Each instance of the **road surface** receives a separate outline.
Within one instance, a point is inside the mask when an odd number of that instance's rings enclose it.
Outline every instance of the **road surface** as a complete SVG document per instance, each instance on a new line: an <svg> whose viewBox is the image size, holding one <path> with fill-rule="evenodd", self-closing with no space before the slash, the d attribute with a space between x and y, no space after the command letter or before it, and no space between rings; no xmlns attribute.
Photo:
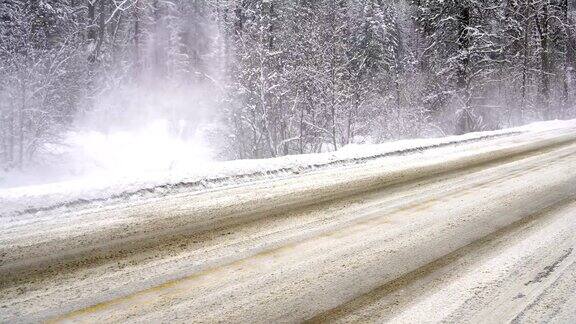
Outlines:
<svg viewBox="0 0 576 324"><path fill-rule="evenodd" d="M241 322L260 323L283 322L388 322L403 323L426 322L576 322L576 139L574 128L518 134L462 145L293 176L194 193L181 193L143 200L132 200L0 218L0 322Z"/></svg>

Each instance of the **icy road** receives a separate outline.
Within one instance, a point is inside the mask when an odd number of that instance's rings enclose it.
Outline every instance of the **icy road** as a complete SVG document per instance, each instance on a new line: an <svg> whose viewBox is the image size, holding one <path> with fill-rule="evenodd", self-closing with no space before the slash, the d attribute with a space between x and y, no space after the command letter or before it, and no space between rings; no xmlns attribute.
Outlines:
<svg viewBox="0 0 576 324"><path fill-rule="evenodd" d="M576 127L566 124L562 127L529 130L385 156L308 171L192 191L182 190L142 199L120 199L0 214L0 322L232 322L255 323L296 322L390 322L407 323L430 322L576 322Z"/></svg>

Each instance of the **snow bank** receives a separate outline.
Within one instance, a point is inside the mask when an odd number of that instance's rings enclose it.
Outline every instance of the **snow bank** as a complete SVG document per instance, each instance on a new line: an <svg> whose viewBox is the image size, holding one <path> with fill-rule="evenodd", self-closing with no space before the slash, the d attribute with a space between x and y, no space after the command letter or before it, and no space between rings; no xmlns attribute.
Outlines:
<svg viewBox="0 0 576 324"><path fill-rule="evenodd" d="M297 174L337 166L362 163L371 160L395 155L414 154L440 147L448 147L480 140L522 133L565 128L576 126L576 121L552 121L537 123L521 127L495 131L475 133L439 138L403 140L380 144L360 145L349 145L336 152L287 156L269 159L217 162L195 159L196 155L188 155L186 150L190 148L186 145L164 146L161 134L149 133L150 139L161 144L139 148L143 150L157 150L159 160L172 165L160 170L148 167L159 163L150 163L137 156L132 156L126 160L119 154L116 162L103 161L107 163L119 163L113 172L90 175L73 180L37 185L0 189L0 215L7 216L90 203L100 203L108 200L144 197L151 195L161 195L181 190L198 190L228 185L236 185L241 183ZM119 153L130 142L127 138L125 142L108 143L103 141L106 145L117 145ZM182 155L180 159L169 159L172 150ZM96 137L94 141L102 141Z"/></svg>

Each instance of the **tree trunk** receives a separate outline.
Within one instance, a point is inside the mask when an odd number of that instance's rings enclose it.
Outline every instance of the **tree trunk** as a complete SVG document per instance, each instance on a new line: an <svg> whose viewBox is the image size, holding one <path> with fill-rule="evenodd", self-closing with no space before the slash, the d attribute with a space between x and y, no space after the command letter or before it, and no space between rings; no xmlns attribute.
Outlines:
<svg viewBox="0 0 576 324"><path fill-rule="evenodd" d="M272 0L262 1L262 24L263 29L261 37L260 64L260 98L263 118L264 130L267 144L270 155L273 157L277 157L276 146L273 136L273 120L275 119L271 97L269 79L271 74L268 70L273 66L270 62L271 58L270 53L273 52L274 46L274 41L272 17L274 8Z"/></svg>
<svg viewBox="0 0 576 324"><path fill-rule="evenodd" d="M530 21L528 18L529 12L529 4L526 2L524 5L523 15L524 21L522 52L523 57L522 70L521 100L520 107L520 124L523 124L525 119L526 102L527 90L529 62L529 53Z"/></svg>
<svg viewBox="0 0 576 324"><path fill-rule="evenodd" d="M338 39L337 35L336 16L336 6L333 1L329 13L330 23L330 30L332 34L329 46L330 46L330 55L331 53L330 62L330 94L329 111L331 140L335 151L338 151L336 128L336 105L337 87L336 68L337 70L336 61L336 57L337 53L336 48Z"/></svg>
<svg viewBox="0 0 576 324"><path fill-rule="evenodd" d="M141 22L140 13L141 9L140 8L140 0L136 0L134 8L133 16L134 22L134 33L133 37L134 49L134 79L138 82L140 81L142 70L141 45L141 31L140 20Z"/></svg>
<svg viewBox="0 0 576 324"><path fill-rule="evenodd" d="M573 50L574 44L572 43L571 26L569 17L568 4L568 0L563 0L562 5L563 23L565 31L564 39L565 49L565 56L562 81L563 81L562 118L565 118L569 114L568 110L570 107L571 100L570 95L570 71L571 57L573 54Z"/></svg>
<svg viewBox="0 0 576 324"><path fill-rule="evenodd" d="M471 116L468 69L470 62L470 56L469 52L470 42L470 36L469 32L470 22L470 8L466 5L462 5L458 18L459 28L458 47L460 56L457 73L457 85L463 105L458 116L456 133L461 134L470 132L473 128L473 122Z"/></svg>
<svg viewBox="0 0 576 324"><path fill-rule="evenodd" d="M95 51L94 57L95 61L98 61L100 57L101 49L105 36L105 31L106 25L105 27L106 5L106 1L108 0L100 0L100 5L99 7L100 11L99 16L98 31L99 31L98 35L98 39Z"/></svg>
<svg viewBox="0 0 576 324"><path fill-rule="evenodd" d="M18 168L22 170L24 163L24 142L25 138L24 137L25 127L24 123L25 119L25 112L27 108L27 88L26 81L23 81L21 85L21 91L22 89L21 98L22 102L21 103L21 107L19 113L18 128L19 132L18 143L18 153L19 151L18 160Z"/></svg>
<svg viewBox="0 0 576 324"><path fill-rule="evenodd" d="M544 112L544 118L548 121L552 116L550 109L550 81L551 69L549 53L549 12L550 0L545 0L543 6L540 18L540 13L536 12L536 22L540 40L540 44L541 50L540 49L541 69L541 86L542 108Z"/></svg>

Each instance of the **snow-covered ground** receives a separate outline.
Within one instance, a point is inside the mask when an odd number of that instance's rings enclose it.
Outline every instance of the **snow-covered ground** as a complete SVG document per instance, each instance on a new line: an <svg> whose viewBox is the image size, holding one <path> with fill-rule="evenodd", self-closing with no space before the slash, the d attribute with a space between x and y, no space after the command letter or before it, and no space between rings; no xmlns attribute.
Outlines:
<svg viewBox="0 0 576 324"><path fill-rule="evenodd" d="M560 129L576 125L576 120L541 122L515 128L440 138L418 139L394 141L382 144L349 145L336 152L287 156L269 159L218 162L207 159L208 153L206 147L190 145L188 142L171 140L165 130L165 125L158 124L141 134L137 134L138 140L131 134L116 134L114 144L98 134L86 134L76 139L84 141L76 146L86 145L86 154L102 165L107 164L101 169L109 172L96 172L70 180L36 185L22 186L0 189L0 215L12 215L26 211L32 211L78 203L94 202L153 194L162 194L183 188L187 190L195 190L240 183L312 171L329 167L360 163L369 160L397 155L416 154L438 147L448 148L452 147L457 148L458 144L472 142L502 136L511 136L515 134ZM98 159L104 150L118 153L110 158L109 153L106 160ZM146 143L150 145L134 147L135 143ZM129 155L123 154L125 150Z"/></svg>

